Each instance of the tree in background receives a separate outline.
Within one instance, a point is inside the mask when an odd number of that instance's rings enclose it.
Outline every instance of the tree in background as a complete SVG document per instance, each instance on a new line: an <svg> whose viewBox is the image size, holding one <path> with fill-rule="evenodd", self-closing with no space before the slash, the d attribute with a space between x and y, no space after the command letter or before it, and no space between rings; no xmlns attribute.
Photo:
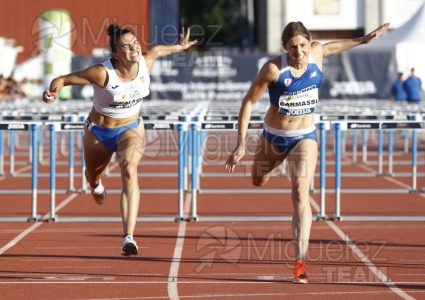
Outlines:
<svg viewBox="0 0 425 300"><path fill-rule="evenodd" d="M200 39L201 43L196 47L200 50L205 50L217 47L238 47L241 49L248 47L253 47L254 40L253 27L248 16L248 9L254 11L253 6L254 1L244 0L218 0L214 1L208 0L180 0L180 6L181 26L191 26L191 37Z"/></svg>

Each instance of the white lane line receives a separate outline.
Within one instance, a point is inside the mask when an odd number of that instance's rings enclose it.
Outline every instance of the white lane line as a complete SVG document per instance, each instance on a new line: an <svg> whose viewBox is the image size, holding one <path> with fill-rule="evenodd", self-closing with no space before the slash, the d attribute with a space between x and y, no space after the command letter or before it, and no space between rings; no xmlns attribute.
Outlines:
<svg viewBox="0 0 425 300"><path fill-rule="evenodd" d="M423 259L417 259L413 260L405 259L401 259L398 261L403 262L417 262L415 263L420 262L425 262L425 260Z"/></svg>
<svg viewBox="0 0 425 300"><path fill-rule="evenodd" d="M96 247L94 246L90 247L84 246L86 247L34 247L34 249L42 250L59 249L79 249L77 250L84 249L115 249L118 247ZM152 247L148 246L139 246L138 249L149 249Z"/></svg>
<svg viewBox="0 0 425 300"><path fill-rule="evenodd" d="M273 297L282 297L319 296L338 295L342 297L345 295L348 296L356 295L359 297L379 295L386 295L390 296L393 292L389 291L334 291L312 292L301 292L266 293L260 293L218 294L202 294L181 296L185 299L214 298L222 299L223 298L238 298L245 297L243 298ZM93 285L100 285L104 284L117 286L120 285L163 285L164 281L154 281L150 282L144 281L127 281L123 282L111 281L87 281L72 281L33 281L22 283L24 282L0 282L0 286L12 284L17 285L23 284L42 285ZM144 297L142 296L134 298L130 297L110 298L79 298L85 300L106 299L110 300L139 299L169 299L169 297ZM228 283L227 281L194 281L192 282L178 282L181 284L197 284L220 285ZM268 282L234 282L234 284L239 284L243 285L248 284L271 284ZM421 295L425 293L425 291L415 290L408 290L409 293ZM351 282L343 283L342 282L338 284L352 284ZM366 283L358 283L359 286L363 286ZM317 284L330 284L327 282ZM406 284L413 284L410 282L406 282ZM287 284L293 285L293 283L286 283ZM285 283L278 283L281 285Z"/></svg>
<svg viewBox="0 0 425 300"><path fill-rule="evenodd" d="M385 176L384 179L402 187L408 189L412 187L408 185L395 179L391 177ZM364 170L372 172L376 172L377 171L369 167L365 166L361 166ZM420 190L418 194L421 197L425 198L425 193ZM419 187L418 189L420 189Z"/></svg>
<svg viewBox="0 0 425 300"><path fill-rule="evenodd" d="M391 292L375 291L371 291L347 292L343 291L339 292L327 291L322 292L297 292L267 293L252 293L230 294L201 294L190 296L184 296L185 299L194 298L198 299L215 298L219 298L219 299L231 297L232 298L241 297L258 299L258 297L277 297L281 298L286 297L293 297L297 298L301 296L323 296L325 297L329 295L342 295L340 296L349 295L357 295L360 297L363 295L373 295L371 296L388 294ZM411 292L416 292L415 290Z"/></svg>
<svg viewBox="0 0 425 300"><path fill-rule="evenodd" d="M73 259L62 258L58 259L54 258L51 259L47 258L45 259L22 259L19 261L26 262L85 262L86 260L86 258L71 258ZM103 262L106 260L102 259L90 259L90 262ZM116 249L116 247L113 248Z"/></svg>
<svg viewBox="0 0 425 300"><path fill-rule="evenodd" d="M64 207L70 203L78 194L75 194L71 195L71 196L67 198L58 205L57 205L55 210L56 212L61 210ZM47 213L46 216L44 216L45 219L48 215Z"/></svg>
<svg viewBox="0 0 425 300"><path fill-rule="evenodd" d="M19 170L15 170L15 173L21 173L32 168L32 165L29 165L24 167L17 169ZM4 175L3 175L1 176L0 177L0 181L10 178Z"/></svg>
<svg viewBox="0 0 425 300"><path fill-rule="evenodd" d="M36 229L44 223L42 222L37 222L32 225L24 231L22 232L16 237L7 244L4 247L0 248L0 255L1 255L6 251L15 245L25 237ZM57 205L55 209L55 213L59 211L67 205L75 198L79 195L77 194L72 194L62 202L58 205ZM42 219L46 219L50 217L50 213L46 213L42 218ZM116 166L112 166L108 169L112 170L116 168ZM19 170L21 171L27 168L29 166L22 168Z"/></svg>
<svg viewBox="0 0 425 300"><path fill-rule="evenodd" d="M401 289L397 287L396 283L393 282L375 266L372 263L354 244L337 225L333 222L327 222L327 224L339 235L341 239L343 239L352 250L368 267L383 283L395 293L404 299L415 299L407 294ZM410 188L410 186L400 181L390 177L386 176L385 175L384 179L390 182L405 188ZM360 166L363 170L371 172L376 172L376 170L366 166ZM316 204L315 209L317 210L319 206L317 204L314 199L310 199Z"/></svg>
<svg viewBox="0 0 425 300"><path fill-rule="evenodd" d="M60 277L56 275L57 278L46 276L47 277L26 278L27 281L4 281L0 282L0 286L3 285L14 284L18 285L33 284L114 284L118 285L123 284L127 285L132 284L146 285L155 284L164 285L165 281L118 281L117 278L111 277L98 277L103 280L102 282L94 280L88 281L75 280L76 275L73 275L74 279L71 280L71 276L67 275L69 277ZM342 285L362 286L369 285L382 286L382 283L378 282L340 282L317 281L309 283L308 285L325 285L329 286ZM263 285L269 284L295 286L289 279L287 282L272 282L253 280L248 280L238 281L230 282L230 283L236 285L250 285L254 284ZM179 281L179 284L184 285L196 285L200 284L205 285L209 284L214 285L219 285L228 284L231 279L227 280L194 280L190 281ZM412 286L422 286L424 282L413 282L409 281L407 282L393 282L400 285L403 284L408 284ZM412 293L416 292L425 293L425 290L408 290ZM376 291L376 292L390 293L394 293L390 291L384 292L385 291ZM344 291L336 291L333 293L345 293ZM352 292L355 293L362 293L362 291ZM134 274L134 276L140 276L140 274ZM184 298L189 297L186 295L181 297ZM153 274L152 276L157 276L159 275ZM370 291L370 292L374 293L375 291ZM94 278L92 275L90 278Z"/></svg>
<svg viewBox="0 0 425 300"><path fill-rule="evenodd" d="M372 263L367 257L355 244L334 222L330 221L326 221L326 223L346 244L353 252L369 269L375 276L393 292L402 298L408 300L412 300L416 299L409 295L401 289L393 282ZM320 212L320 207L314 199L310 197L310 202L316 211L316 212Z"/></svg>
<svg viewBox="0 0 425 300"><path fill-rule="evenodd" d="M23 231L19 234L13 239L0 249L0 255L1 255L6 251L14 246L20 241L43 224L43 222L39 222L32 224L30 227ZM70 202L77 196L77 194L73 194L66 199L58 205L56 211L58 211L64 207ZM51 213L46 213L42 218L44 219L49 217Z"/></svg>
<svg viewBox="0 0 425 300"><path fill-rule="evenodd" d="M43 224L40 222L38 222L33 224L30 227L23 231L17 236L12 240L0 249L0 255L1 255L6 251L14 246L26 236ZM32 167L30 166L26 166L26 167L21 168L16 172L22 172ZM42 218L48 218L51 214L47 214ZM2 177L1 176L0 181L6 179L6 177Z"/></svg>
<svg viewBox="0 0 425 300"><path fill-rule="evenodd" d="M170 268L168 279L167 290L169 299L173 300L177 300L179 299L177 282L180 263L181 262L182 254L184 243L184 237L186 233L186 223L188 222L182 221L179 225L177 238L172 261ZM184 202L184 217L187 218L189 212L191 201L191 194L187 193L185 197Z"/></svg>
<svg viewBox="0 0 425 300"><path fill-rule="evenodd" d="M25 230L23 231L17 236L0 249L0 255L1 255L6 251L14 246L26 236L32 232L40 226L41 226L42 223L38 222L40 223L35 223Z"/></svg>
<svg viewBox="0 0 425 300"><path fill-rule="evenodd" d="M416 299L406 293L401 289L393 282L372 263L367 257L351 240L334 222L325 222L333 229L335 233L339 236L364 264L368 267L370 271L374 273L376 277L392 291L402 298L412 300Z"/></svg>
<svg viewBox="0 0 425 300"><path fill-rule="evenodd" d="M408 185L393 178L392 177L384 176L384 180L385 180L407 189L412 187ZM372 168L367 166L361 165L360 168L364 170L372 173L376 173L377 171Z"/></svg>
<svg viewBox="0 0 425 300"><path fill-rule="evenodd" d="M88 266L65 266L47 267L43 267L43 269L67 269L65 270L72 269L106 269L115 268L112 266L101 266L97 265L95 266L92 265Z"/></svg>

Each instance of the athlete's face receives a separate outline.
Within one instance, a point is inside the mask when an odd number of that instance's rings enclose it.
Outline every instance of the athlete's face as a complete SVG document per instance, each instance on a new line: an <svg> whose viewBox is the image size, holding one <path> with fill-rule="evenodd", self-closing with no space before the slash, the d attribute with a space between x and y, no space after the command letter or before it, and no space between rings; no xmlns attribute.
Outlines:
<svg viewBox="0 0 425 300"><path fill-rule="evenodd" d="M129 61L134 62L138 62L140 59L142 54L141 47L136 37L131 33L126 33L120 37L116 46L116 52L114 52L114 57L119 60Z"/></svg>
<svg viewBox="0 0 425 300"><path fill-rule="evenodd" d="M297 35L287 41L286 45L284 45L284 48L288 53L290 60L297 64L301 64L307 62L311 49L311 42L307 39L301 35Z"/></svg>

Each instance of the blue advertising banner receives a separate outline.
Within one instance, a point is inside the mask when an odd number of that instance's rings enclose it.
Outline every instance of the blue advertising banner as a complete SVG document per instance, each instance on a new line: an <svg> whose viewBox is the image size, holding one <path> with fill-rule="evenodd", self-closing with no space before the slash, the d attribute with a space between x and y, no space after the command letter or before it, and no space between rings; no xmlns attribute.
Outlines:
<svg viewBox="0 0 425 300"><path fill-rule="evenodd" d="M225 55L220 51L215 52L195 53L184 53L171 56L156 62L151 73L151 98L156 99L179 100L206 100L231 101L236 100L240 101L244 97L257 73L268 57L261 55Z"/></svg>
<svg viewBox="0 0 425 300"><path fill-rule="evenodd" d="M220 50L200 53L194 52L184 52L165 57L156 61L151 73L150 95L146 98L157 100L196 101L214 100L219 101L241 101L261 68L267 60L271 59L274 55L260 54L227 54ZM395 59L392 53L375 53L353 53L349 55L345 54L325 58L323 64L324 76L322 86L319 92L319 100L334 99L390 99L390 87L393 76L392 71L396 69ZM73 59L73 70L79 70L108 59L107 57L81 57ZM92 86L81 87L75 86L73 90L73 98L78 99L89 99L92 94ZM268 99L267 91L263 97ZM372 60L374 68L370 68Z"/></svg>

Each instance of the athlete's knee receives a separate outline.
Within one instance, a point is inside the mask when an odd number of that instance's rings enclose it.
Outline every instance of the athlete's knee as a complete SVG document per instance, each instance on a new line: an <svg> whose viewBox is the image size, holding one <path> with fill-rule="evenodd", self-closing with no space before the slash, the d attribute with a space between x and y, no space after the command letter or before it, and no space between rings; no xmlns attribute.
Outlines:
<svg viewBox="0 0 425 300"><path fill-rule="evenodd" d="M128 162L121 165L121 174L123 178L130 179L137 178L137 170L138 164L134 163L130 163Z"/></svg>
<svg viewBox="0 0 425 300"><path fill-rule="evenodd" d="M252 176L252 184L255 186L260 187L264 186L267 182L268 181L268 177L260 176Z"/></svg>
<svg viewBox="0 0 425 300"><path fill-rule="evenodd" d="M268 165L266 166L263 164L258 164L253 166L251 173L252 184L255 186L259 186L260 187L265 185L268 181L271 175L270 171L270 167Z"/></svg>
<svg viewBox="0 0 425 300"><path fill-rule="evenodd" d="M310 186L308 182L304 181L299 181L294 184L292 190L292 196L293 200L297 202L301 202L304 200L309 198L309 196Z"/></svg>

